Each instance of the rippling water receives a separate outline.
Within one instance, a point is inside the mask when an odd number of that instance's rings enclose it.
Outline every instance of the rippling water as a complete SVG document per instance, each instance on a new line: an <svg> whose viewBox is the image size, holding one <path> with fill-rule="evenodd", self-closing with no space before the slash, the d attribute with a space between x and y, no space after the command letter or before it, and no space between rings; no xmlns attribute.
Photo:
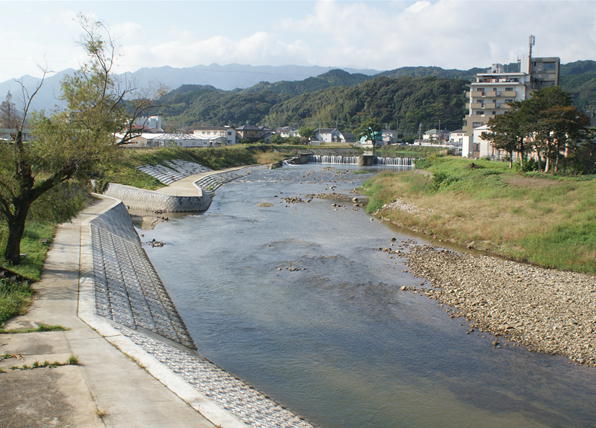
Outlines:
<svg viewBox="0 0 596 428"><path fill-rule="evenodd" d="M333 201L314 199L310 203L286 204L282 198L313 193L348 192L371 175L355 173L359 168L343 166L333 168L309 165L270 170L255 167L249 176L221 187L208 213L173 219L144 234L143 240L166 241L165 248L146 248L203 355L321 427L551 427L593 426L596 416L592 400L596 392L594 370L574 365L561 358L528 352L511 344L495 350L488 335L468 334L464 321L451 318L432 300L399 290L400 286L422 282L410 274L400 259L391 259L377 248L389 246L392 236L402 240L412 238L399 234L350 206L331 207Z"/></svg>

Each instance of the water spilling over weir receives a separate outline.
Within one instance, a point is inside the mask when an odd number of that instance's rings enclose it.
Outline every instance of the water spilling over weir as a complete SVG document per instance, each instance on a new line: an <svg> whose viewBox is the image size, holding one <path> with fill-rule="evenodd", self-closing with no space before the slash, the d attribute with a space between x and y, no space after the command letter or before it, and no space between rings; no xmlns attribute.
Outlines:
<svg viewBox="0 0 596 428"><path fill-rule="evenodd" d="M334 164L338 165L342 164L349 165L359 165L359 156L326 155L320 155L312 154L309 161L313 163L330 164ZM415 159L407 157L380 157L374 156L374 165L396 166L401 167L415 167Z"/></svg>

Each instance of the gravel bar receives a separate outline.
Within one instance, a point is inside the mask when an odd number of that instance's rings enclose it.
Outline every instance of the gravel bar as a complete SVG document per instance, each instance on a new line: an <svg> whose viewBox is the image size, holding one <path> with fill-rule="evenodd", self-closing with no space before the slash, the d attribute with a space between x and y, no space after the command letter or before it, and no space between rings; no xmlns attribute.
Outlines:
<svg viewBox="0 0 596 428"><path fill-rule="evenodd" d="M596 278L592 275L543 268L490 256L464 253L423 245L405 244L404 250L412 273L429 281L433 287L427 288L414 287L408 289L435 299L453 308L452 317L465 317L471 322L470 328L493 333L523 345L533 351L562 355L580 364L596 367ZM493 345L500 345L497 339Z"/></svg>

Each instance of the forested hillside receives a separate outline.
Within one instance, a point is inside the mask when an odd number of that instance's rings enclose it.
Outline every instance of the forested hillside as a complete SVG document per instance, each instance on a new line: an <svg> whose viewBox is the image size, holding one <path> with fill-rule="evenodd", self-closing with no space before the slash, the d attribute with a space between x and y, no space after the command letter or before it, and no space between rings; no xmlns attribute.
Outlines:
<svg viewBox="0 0 596 428"><path fill-rule="evenodd" d="M587 60L565 64L561 66L561 79L560 83L561 89L572 94L575 103L578 108L586 112L596 112L596 61Z"/></svg>
<svg viewBox="0 0 596 428"><path fill-rule="evenodd" d="M406 135L415 135L421 122L424 130L440 126L447 129L455 129L461 126L465 105L464 93L467 81L461 80L437 78L433 77L419 78L404 77L400 78L379 77L353 87L338 87L298 96L274 106L263 121L270 126L279 126L283 124L317 126L337 126L343 129L354 129L373 118L393 129L397 127Z"/></svg>
<svg viewBox="0 0 596 428"><path fill-rule="evenodd" d="M226 91L209 86L197 85L184 85L160 98L157 103L159 107L157 113L164 116L167 128L171 130L203 125L234 125L238 126L246 123L253 124L261 123L264 118L273 106L297 95L311 92L339 85L346 86L354 85L366 80L368 76L361 74L351 74L342 70L333 70L316 77L312 77L299 81L284 81L272 83L262 82L249 88Z"/></svg>
<svg viewBox="0 0 596 428"><path fill-rule="evenodd" d="M299 126L339 127L344 130L353 130L371 118L392 128L398 127L406 135L416 135L420 122L424 130L440 126L447 129L455 129L461 127L465 109L464 93L468 82L483 69L475 68L468 70L447 70L437 67L402 67L373 77L362 74L353 74L340 70L333 70L318 76L298 81L262 82L249 88L227 91L204 85L184 85L159 99L157 113L164 117L167 131L189 129L201 125L225 125L260 124L272 127L288 125ZM561 88L571 93L578 107L588 112L596 111L596 61L577 61L561 66Z"/></svg>

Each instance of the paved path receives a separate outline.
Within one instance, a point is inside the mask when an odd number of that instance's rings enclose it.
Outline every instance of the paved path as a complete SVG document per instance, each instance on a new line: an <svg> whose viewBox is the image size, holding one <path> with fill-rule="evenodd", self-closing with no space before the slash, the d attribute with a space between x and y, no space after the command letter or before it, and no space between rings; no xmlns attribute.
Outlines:
<svg viewBox="0 0 596 428"><path fill-rule="evenodd" d="M37 294L29 313L12 321L5 328L32 327L38 322L67 326L69 331L0 335L0 354L21 354L22 358L1 360L0 365L7 373L0 373L0 380L4 394L0 404L0 426L13 427L97 427L101 426L120 427L215 427L210 422L84 323L77 317L81 222L101 212L114 201L102 200L85 209L74 221L60 226L46 261L42 280L34 285ZM35 361L65 361L72 355L76 355L82 365L14 371L8 368L15 365L30 364Z"/></svg>

